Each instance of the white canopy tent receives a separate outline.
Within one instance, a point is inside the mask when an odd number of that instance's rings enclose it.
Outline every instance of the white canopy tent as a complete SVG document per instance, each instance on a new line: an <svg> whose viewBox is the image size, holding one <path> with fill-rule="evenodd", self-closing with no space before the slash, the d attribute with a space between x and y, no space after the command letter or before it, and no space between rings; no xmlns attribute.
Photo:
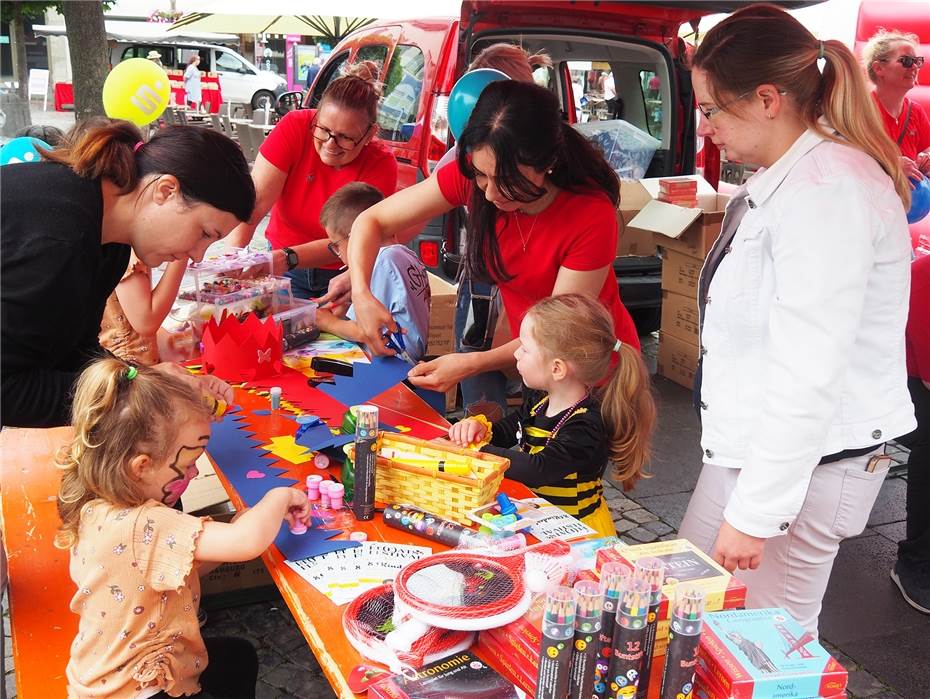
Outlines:
<svg viewBox="0 0 930 699"><path fill-rule="evenodd" d="M280 0L265 0L261 2L226 0L202 0L198 4L198 11L185 14L171 26L169 32L214 31L240 34L263 33L316 35L343 34L381 19L414 19L428 17L459 16L462 0L404 0L394 3L386 3L381 0L345 0L337 5L331 1L311 0L296 2ZM339 15L332 15L333 9L338 9Z"/></svg>

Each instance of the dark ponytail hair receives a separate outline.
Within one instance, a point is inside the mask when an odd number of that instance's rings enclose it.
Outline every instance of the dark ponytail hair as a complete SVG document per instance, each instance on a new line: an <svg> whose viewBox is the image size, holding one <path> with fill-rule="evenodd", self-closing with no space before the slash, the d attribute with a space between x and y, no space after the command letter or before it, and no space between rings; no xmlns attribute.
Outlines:
<svg viewBox="0 0 930 699"><path fill-rule="evenodd" d="M561 189L573 192L604 193L615 206L619 201L619 180L600 152L583 136L562 119L558 98L548 89L533 84L511 80L494 82L485 87L459 140L458 163L461 172L471 180L476 176L469 155L479 148L488 147L495 153L497 185L506 196L514 201L531 202L543 195L544 190L535 186L519 172L519 164L547 173L549 180ZM511 279L501 259L496 232L498 210L486 200L482 190L474 186L470 204L465 265L471 279L490 281Z"/></svg>
<svg viewBox="0 0 930 699"><path fill-rule="evenodd" d="M243 152L232 140L214 130L188 126L171 126L157 131L150 141L144 143L140 130L128 121L96 119L85 127L78 126L67 136L64 145L53 151L42 151L44 159L69 166L77 175L89 179L106 178L118 186L123 193L129 193L150 175L171 175L177 178L182 194L188 201L204 203L234 215L242 222L250 219L255 203L255 189Z"/></svg>

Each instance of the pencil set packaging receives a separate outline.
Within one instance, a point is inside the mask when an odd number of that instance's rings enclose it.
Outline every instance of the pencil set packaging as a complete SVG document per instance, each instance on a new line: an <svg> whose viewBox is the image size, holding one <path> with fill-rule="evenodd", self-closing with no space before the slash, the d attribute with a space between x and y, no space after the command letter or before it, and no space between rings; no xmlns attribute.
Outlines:
<svg viewBox="0 0 930 699"><path fill-rule="evenodd" d="M685 538L667 541L621 547L604 547L597 552L596 566L599 571L607 562L621 563L632 569L641 559L654 558L663 564L664 575L661 598L657 615L653 656L663 655L668 642L670 615L670 600L674 598L674 590L679 583L686 583L705 591L705 610L710 611L742 608L745 604L747 588L743 582L733 576Z"/></svg>
<svg viewBox="0 0 930 699"><path fill-rule="evenodd" d="M698 662L699 645L702 631L705 597L704 591L687 583L683 583L677 588L672 608L668 643L660 692L661 699L691 699L694 687L696 667Z"/></svg>
<svg viewBox="0 0 930 699"><path fill-rule="evenodd" d="M711 695L737 699L778 699L785 697L807 699L843 696L847 682L847 672L831 655L782 608L761 609L721 611L706 615L699 655L699 671L702 684Z"/></svg>
<svg viewBox="0 0 930 699"><path fill-rule="evenodd" d="M573 589L566 586L561 586L547 594L542 626L543 639L540 647L536 690L535 699L565 699L568 693L574 632L575 604Z"/></svg>

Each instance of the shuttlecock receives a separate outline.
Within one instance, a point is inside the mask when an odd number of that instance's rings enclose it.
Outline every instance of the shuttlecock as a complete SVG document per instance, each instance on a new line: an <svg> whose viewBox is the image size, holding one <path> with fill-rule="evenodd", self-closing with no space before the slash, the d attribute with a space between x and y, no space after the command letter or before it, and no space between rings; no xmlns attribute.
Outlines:
<svg viewBox="0 0 930 699"><path fill-rule="evenodd" d="M558 585L564 576L570 561L570 556L566 555L553 556L545 553L527 552L525 556L525 565L524 578L527 588L534 594L545 592L551 586Z"/></svg>

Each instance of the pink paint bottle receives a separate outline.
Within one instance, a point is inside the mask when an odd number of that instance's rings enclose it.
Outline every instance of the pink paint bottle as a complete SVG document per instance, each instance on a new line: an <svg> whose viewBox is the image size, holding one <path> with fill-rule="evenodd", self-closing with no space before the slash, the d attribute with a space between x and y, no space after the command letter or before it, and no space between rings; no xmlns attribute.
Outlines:
<svg viewBox="0 0 930 699"><path fill-rule="evenodd" d="M323 479L318 475L311 475L306 478L307 493L308 501L314 502L320 499L320 486Z"/></svg>
<svg viewBox="0 0 930 699"><path fill-rule="evenodd" d="M329 488L330 507L335 510L343 509L344 505L343 499L344 495L344 486L339 483L332 483Z"/></svg>

